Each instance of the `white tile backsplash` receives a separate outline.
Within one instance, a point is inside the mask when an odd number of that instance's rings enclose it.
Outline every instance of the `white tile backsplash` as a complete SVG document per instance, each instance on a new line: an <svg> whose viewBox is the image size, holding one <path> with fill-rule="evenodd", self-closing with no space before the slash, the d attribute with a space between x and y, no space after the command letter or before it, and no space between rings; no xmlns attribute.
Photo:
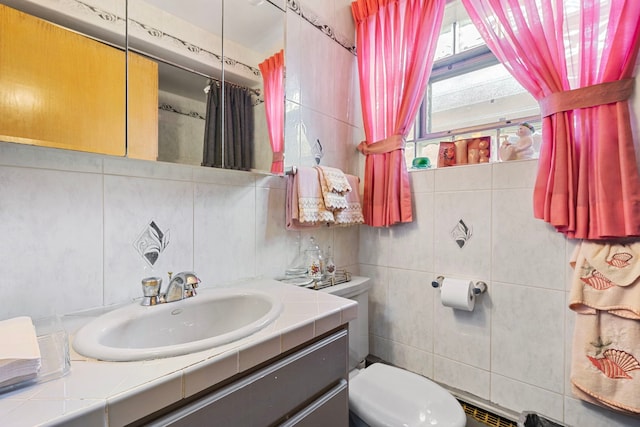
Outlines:
<svg viewBox="0 0 640 427"><path fill-rule="evenodd" d="M109 305L141 297L141 279L152 276L162 277L165 288L168 283L168 272L176 273L194 269L193 248L193 204L194 196L193 183L180 181L106 175L104 179L104 231L105 235L104 280L105 305ZM135 247L134 242L151 221L155 222L162 231L169 234L169 242L152 267L144 260Z"/></svg>
<svg viewBox="0 0 640 427"><path fill-rule="evenodd" d="M217 284L229 281L256 276L256 194L255 187L233 187L214 184L205 184L197 183L195 187L193 213L194 220L193 241L195 255L194 266L204 284Z"/></svg>
<svg viewBox="0 0 640 427"><path fill-rule="evenodd" d="M103 304L103 177L98 174L71 172L43 169L0 166L0 263L2 270L0 282L1 319L22 315L28 315L36 318L78 310L88 306L98 306Z"/></svg>

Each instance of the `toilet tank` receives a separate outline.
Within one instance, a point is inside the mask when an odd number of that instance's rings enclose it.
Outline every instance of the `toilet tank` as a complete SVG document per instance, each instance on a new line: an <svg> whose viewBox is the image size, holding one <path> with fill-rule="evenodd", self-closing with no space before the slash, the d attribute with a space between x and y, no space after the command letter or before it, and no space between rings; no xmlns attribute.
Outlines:
<svg viewBox="0 0 640 427"><path fill-rule="evenodd" d="M358 304L358 313L356 319L349 322L349 370L356 368L360 362L362 362L369 353L368 309L368 294L371 286L370 279L366 277L356 276L352 276L352 280L348 282L341 284L321 289L321 291L356 301Z"/></svg>

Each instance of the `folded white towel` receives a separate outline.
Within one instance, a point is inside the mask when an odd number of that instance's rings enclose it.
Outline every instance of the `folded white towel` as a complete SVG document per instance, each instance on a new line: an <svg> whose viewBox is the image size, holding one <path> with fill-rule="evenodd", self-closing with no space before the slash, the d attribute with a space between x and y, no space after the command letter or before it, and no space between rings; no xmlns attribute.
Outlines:
<svg viewBox="0 0 640 427"><path fill-rule="evenodd" d="M334 212L335 220L335 225L346 226L356 225L364 223L364 219L358 190L359 180L358 176L345 174L347 180L352 188L352 190L345 195L347 205L346 208Z"/></svg>
<svg viewBox="0 0 640 427"><path fill-rule="evenodd" d="M320 179L326 187L327 191L343 195L353 190L351 186L342 170L336 168L324 166L316 166L316 168L322 172L320 175Z"/></svg>
<svg viewBox="0 0 640 427"><path fill-rule="evenodd" d="M331 189L328 183L329 181L324 173L325 168L316 166L315 168L317 172L322 195L325 207L329 211L335 211L347 208L348 206L346 198L343 193L336 192ZM329 168L335 171L334 175L341 174L344 179L344 174L339 169ZM348 184L345 177L345 182Z"/></svg>
<svg viewBox="0 0 640 427"><path fill-rule="evenodd" d="M0 322L0 366L0 387L10 385L36 377L41 366L41 357L35 328L30 317L23 316L5 320Z"/></svg>

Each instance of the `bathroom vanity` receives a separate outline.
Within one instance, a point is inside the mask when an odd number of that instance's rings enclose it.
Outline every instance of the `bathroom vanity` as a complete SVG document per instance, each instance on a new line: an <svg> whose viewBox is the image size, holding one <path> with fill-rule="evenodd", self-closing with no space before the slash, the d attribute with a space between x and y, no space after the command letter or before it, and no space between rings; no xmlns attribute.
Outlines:
<svg viewBox="0 0 640 427"><path fill-rule="evenodd" d="M0 395L0 417L4 427L42 425L86 426L165 425L181 426L196 425L317 425L319 420L330 425L348 425L347 364L348 351L347 324L357 316L357 303L337 296L285 284L269 279L258 279L226 285L268 292L283 302L283 311L271 325L248 337L216 348L175 357L131 362L105 362L87 358L71 352L71 372L65 377L19 389ZM89 312L64 316L64 322L73 340L74 331L101 313Z"/></svg>
<svg viewBox="0 0 640 427"><path fill-rule="evenodd" d="M177 409L169 408L165 410L166 414L148 423L145 419L143 425L158 426L184 426L209 425L214 421L218 425L239 426L262 426L275 425L292 426L315 425L348 426L348 401L346 372L347 348L347 329L341 328L326 337L303 347L286 357L278 358L252 373L241 377L227 386L216 388L191 402L182 404Z"/></svg>

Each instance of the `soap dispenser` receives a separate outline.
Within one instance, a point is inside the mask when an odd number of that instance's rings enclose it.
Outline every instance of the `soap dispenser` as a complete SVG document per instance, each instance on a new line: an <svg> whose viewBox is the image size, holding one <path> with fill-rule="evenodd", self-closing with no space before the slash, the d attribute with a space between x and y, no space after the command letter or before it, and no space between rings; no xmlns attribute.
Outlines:
<svg viewBox="0 0 640 427"><path fill-rule="evenodd" d="M305 255L307 263L307 273L309 277L316 281L322 280L323 274L323 267L324 267L322 254L320 248L317 244L314 237L310 237L309 245L305 251Z"/></svg>

